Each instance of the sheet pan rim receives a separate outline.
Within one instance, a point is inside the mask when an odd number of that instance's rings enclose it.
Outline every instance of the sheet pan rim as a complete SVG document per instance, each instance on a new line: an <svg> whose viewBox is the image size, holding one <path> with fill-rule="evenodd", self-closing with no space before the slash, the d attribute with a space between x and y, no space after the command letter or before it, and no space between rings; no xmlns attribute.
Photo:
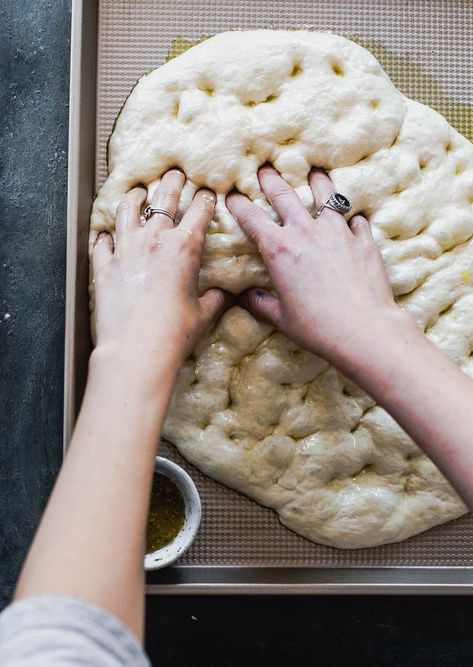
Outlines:
<svg viewBox="0 0 473 667"><path fill-rule="evenodd" d="M346 567L337 565L323 568L311 567L268 567L213 565L206 566L192 565L180 565L169 569L182 579L173 581L164 571L156 581L149 576L146 593L154 594L356 594L473 594L473 566L410 566L398 565L381 567L361 566ZM80 100L84 74L82 45L84 24L84 11L93 5L93 11L98 15L100 0L88 4L82 0L72 0L70 99L67 210L67 249L65 327L64 418L64 453L71 435L76 416L77 382L76 366L77 360L76 311L78 251L77 239L80 190L79 176L83 155L80 150L81 132L81 102L92 105L95 120L95 100ZM291 572L307 573L307 581L290 581ZM323 582L320 577L321 573L331 579ZM92 166L95 160L92 153L89 157ZM394 570L402 576L392 577ZM439 572L445 575L442 580L437 576ZM288 581L277 581L287 575ZM417 574L417 581L408 580ZM92 38L97 40L97 32Z"/></svg>

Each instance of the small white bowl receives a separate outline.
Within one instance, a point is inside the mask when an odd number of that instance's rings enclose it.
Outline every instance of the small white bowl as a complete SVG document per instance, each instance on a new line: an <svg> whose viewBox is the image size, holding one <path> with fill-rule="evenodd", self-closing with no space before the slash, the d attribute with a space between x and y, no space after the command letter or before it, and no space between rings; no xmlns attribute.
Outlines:
<svg viewBox="0 0 473 667"><path fill-rule="evenodd" d="M183 526L172 542L156 551L145 555L144 564L145 570L153 570L165 567L174 562L188 550L194 540L201 522L201 506L200 497L193 481L186 471L175 463L162 457L156 457L155 464L155 473L162 474L175 482L183 497L185 508L185 517Z"/></svg>

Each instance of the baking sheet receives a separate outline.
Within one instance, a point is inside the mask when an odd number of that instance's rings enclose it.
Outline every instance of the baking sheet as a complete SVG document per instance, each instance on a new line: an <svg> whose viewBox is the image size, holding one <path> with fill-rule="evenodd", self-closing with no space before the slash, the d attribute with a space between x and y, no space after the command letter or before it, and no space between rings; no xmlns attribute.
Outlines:
<svg viewBox="0 0 473 667"><path fill-rule="evenodd" d="M118 111L138 78L163 63L191 43L224 30L266 28L305 28L333 31L351 38L369 48L379 59L398 87L410 97L429 104L444 114L460 132L472 139L473 57L471 48L473 36L473 3L466 1L442 0L437 2L372 0L328 1L235 0L231 2L153 1L102 0L98 5L98 31L95 156L95 190L106 178L106 143ZM473 583L468 567L473 566L473 517L464 517L403 542L370 549L342 550L316 545L280 525L275 513L207 478L183 460L169 444L163 442L159 453L175 460L188 470L196 482L202 499L203 515L201 530L192 548L180 561L180 567L167 570L167 574L153 574L152 580L171 588L193 578L205 591L207 573L213 568L213 579L226 583L222 588L228 592L236 572L242 572L240 584L253 579L265 582L264 572L272 571L270 587L281 590L291 582L281 573L298 571L300 581L314 580L313 590L323 590L323 582L315 580L315 568L333 568L333 578L328 575L328 589L332 591L330 581L340 580L340 593L346 581L352 585L366 577L379 591L389 578L380 568L416 568L421 581L421 568L457 568L458 580L470 587ZM69 346L77 367L73 383L78 388L80 372L86 365L83 351L77 356L79 342L72 332L87 315L76 313L75 322L69 322ZM431 580L432 586L448 585L448 575L446 580ZM68 298L76 298L80 291L76 285L75 291L70 287ZM75 258L83 260L82 240ZM371 579L363 572L361 567L375 573ZM69 383L74 366L69 358ZM73 418L70 413L66 420L69 431ZM406 575L405 584L415 580ZM69 396L69 413L74 410Z"/></svg>

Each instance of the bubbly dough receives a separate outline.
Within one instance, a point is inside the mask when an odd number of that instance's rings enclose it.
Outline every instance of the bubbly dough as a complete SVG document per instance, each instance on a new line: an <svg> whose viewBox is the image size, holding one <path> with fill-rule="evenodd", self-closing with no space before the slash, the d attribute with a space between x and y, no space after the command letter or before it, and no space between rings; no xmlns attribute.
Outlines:
<svg viewBox="0 0 473 667"><path fill-rule="evenodd" d="M225 194L235 186L278 219L259 189L256 173L259 166L269 160L297 191L309 211L314 209L307 176L312 165L328 169L337 189L350 197L354 212L363 212L369 219L399 305L412 314L427 336L467 373L473 375L473 158L473 146L433 110L406 98L395 88L373 55L353 42L329 33L268 31L226 32L202 43L143 78L127 100L110 141L109 176L94 204L90 241L103 229L114 231L115 209L122 195L137 182L147 184L151 196L162 174L172 166L180 166L188 176L178 215L182 217L197 187L205 185L218 192L216 211L207 236L200 279L201 290L215 285L237 293L250 286L268 286L268 277L255 246L242 232L225 206ZM207 474L275 509L285 525L314 541L343 548L367 547L400 540L461 515L467 510L438 470L382 408L323 360L309 354L238 307L232 308L202 341L182 369L167 416L164 434L193 463Z"/></svg>

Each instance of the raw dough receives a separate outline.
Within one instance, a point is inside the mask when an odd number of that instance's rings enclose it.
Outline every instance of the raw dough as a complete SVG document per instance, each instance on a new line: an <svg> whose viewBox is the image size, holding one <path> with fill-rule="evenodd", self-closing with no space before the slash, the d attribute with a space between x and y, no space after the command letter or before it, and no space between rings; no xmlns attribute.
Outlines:
<svg viewBox="0 0 473 667"><path fill-rule="evenodd" d="M122 195L136 183L148 184L150 197L164 171L179 165L188 175L178 215L182 215L198 186L205 185L218 192L216 211L207 236L200 287L220 286L237 293L250 286L268 286L268 278L254 244L246 238L225 207L225 193L235 186L275 216L259 189L256 172L259 165L270 160L297 192L310 211L314 205L306 177L312 164L328 169L337 189L350 197L354 212L362 211L369 218L399 304L413 315L428 337L467 373L473 376L473 242L473 147L436 112L401 95L369 52L338 35L300 31L228 32L207 40L140 80L125 104L110 142L110 175L93 206L91 244L101 229L114 230L115 209ZM398 541L463 514L467 510L445 479L382 408L324 361L302 350L266 325L258 323L245 311L235 306L202 341L182 369L163 433L190 461L212 477L275 509L285 525L316 542L346 548L366 547Z"/></svg>

